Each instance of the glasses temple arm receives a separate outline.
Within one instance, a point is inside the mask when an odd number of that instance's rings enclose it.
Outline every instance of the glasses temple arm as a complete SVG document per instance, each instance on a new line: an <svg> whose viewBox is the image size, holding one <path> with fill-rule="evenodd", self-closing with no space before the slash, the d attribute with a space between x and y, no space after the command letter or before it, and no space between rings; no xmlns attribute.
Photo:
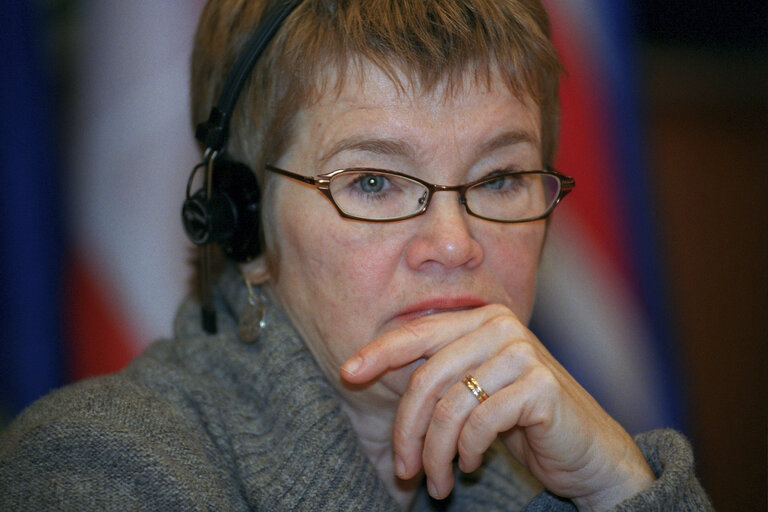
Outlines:
<svg viewBox="0 0 768 512"><path fill-rule="evenodd" d="M311 185L317 185L317 179L313 177L306 176L296 173L294 173L268 164L264 166L268 170L295 180Z"/></svg>

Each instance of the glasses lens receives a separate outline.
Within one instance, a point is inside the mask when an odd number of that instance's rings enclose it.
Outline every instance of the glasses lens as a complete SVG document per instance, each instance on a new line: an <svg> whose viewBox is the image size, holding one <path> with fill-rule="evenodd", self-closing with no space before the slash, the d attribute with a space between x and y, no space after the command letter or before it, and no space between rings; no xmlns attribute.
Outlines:
<svg viewBox="0 0 768 512"><path fill-rule="evenodd" d="M560 192L560 180L555 175L543 173L508 173L491 176L467 190L466 197L468 208L477 215L490 219L504 221L521 221L539 218L548 213L554 205Z"/></svg>
<svg viewBox="0 0 768 512"><path fill-rule="evenodd" d="M417 181L383 171L366 170L362 171L345 171L333 177L330 183L330 192L338 208L349 215L366 219L379 220L393 220L413 215L422 209L428 195L428 189Z"/></svg>

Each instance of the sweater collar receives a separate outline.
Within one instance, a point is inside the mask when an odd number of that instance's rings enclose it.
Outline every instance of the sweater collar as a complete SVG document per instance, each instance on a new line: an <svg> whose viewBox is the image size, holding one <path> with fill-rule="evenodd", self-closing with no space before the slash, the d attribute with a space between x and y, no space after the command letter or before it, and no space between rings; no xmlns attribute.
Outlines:
<svg viewBox="0 0 768 512"><path fill-rule="evenodd" d="M247 344L239 340L237 324L241 312L247 303L248 291L237 269L231 266L223 271L214 295L219 333L210 336L201 330L199 305L189 302L176 319L176 334L190 347L189 338L202 339L205 345L204 371L213 372L238 401L232 417L221 423L231 444L231 456L251 508L274 510L316 510L317 504L322 502L324 510L398 510L397 504L387 491L361 447L337 395L284 313L267 294L254 289L266 305L263 329L255 343Z"/></svg>

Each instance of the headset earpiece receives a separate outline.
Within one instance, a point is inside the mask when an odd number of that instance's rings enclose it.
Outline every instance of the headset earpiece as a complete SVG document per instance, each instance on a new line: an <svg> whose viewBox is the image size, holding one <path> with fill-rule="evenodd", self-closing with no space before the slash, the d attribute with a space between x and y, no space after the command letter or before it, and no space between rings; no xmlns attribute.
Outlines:
<svg viewBox="0 0 768 512"><path fill-rule="evenodd" d="M197 245L218 244L226 255L236 261L248 261L258 256L261 251L260 242L260 192L256 178L251 169L240 163L224 159L216 159L200 166L211 165L211 193L204 187L192 195L188 193L182 209L182 218L185 231L190 240Z"/></svg>
<svg viewBox="0 0 768 512"><path fill-rule="evenodd" d="M238 261L246 261L255 258L260 252L260 192L255 175L247 166L216 157L224 153L229 133L229 124L239 95L253 67L282 23L303 0L283 0L266 13L235 62L216 104L212 109L208 119L196 127L195 136L206 148L204 161L194 168L188 180L186 198L182 210L182 218L185 230L191 241L200 247L200 281L203 327L209 334L217 331L216 313L213 304L211 266L211 244L218 244L227 256ZM205 168L204 184L201 190L191 195L191 185L197 172L200 168Z"/></svg>

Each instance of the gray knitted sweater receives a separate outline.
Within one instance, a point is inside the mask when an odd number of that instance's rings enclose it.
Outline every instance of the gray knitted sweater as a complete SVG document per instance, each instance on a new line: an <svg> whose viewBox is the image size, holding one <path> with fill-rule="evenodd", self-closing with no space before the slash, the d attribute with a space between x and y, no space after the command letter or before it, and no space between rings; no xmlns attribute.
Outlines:
<svg viewBox="0 0 768 512"><path fill-rule="evenodd" d="M256 343L248 346L237 339L236 317L248 295L236 273L229 271L221 281L218 297L219 335L204 335L199 326L199 309L191 300L182 306L176 320L174 339L157 342L119 374L84 381L61 389L29 407L0 437L0 510L74 510L79 512L103 510L278 511L394 511L398 508L364 454L332 388L282 312L269 303L264 330ZM439 502L431 500L423 489L417 494L412 510L573 510L573 504L540 490L540 485L503 450L488 452L484 467L470 475L458 475L457 486L449 499ZM694 476L691 448L679 434L671 431L655 431L636 438L659 480L649 490L618 506L615 510L707 510L712 508Z"/></svg>

